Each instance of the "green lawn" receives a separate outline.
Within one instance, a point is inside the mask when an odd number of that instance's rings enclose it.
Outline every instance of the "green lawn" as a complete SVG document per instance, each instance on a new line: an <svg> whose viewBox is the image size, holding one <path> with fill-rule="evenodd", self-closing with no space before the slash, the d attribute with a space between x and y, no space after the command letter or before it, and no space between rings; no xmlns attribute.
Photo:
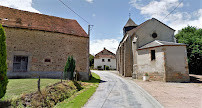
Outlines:
<svg viewBox="0 0 202 108"><path fill-rule="evenodd" d="M21 95L23 93L29 93L37 91L37 83L38 79L9 79L9 84L8 82L7 90L5 96L0 100L8 100L16 97ZM60 81L60 79L41 79L41 88L43 88L47 86L48 85L50 85Z"/></svg>
<svg viewBox="0 0 202 108"><path fill-rule="evenodd" d="M69 98L60 103L59 103L54 107L59 108L81 108L88 100L93 94L98 86L100 81L100 77L97 74L93 73L92 72L92 77L90 81L83 82L79 82L82 84L83 89L79 91ZM5 95L1 100L9 100L18 97L22 94L29 93L37 91L37 83L38 79L9 79L9 82L7 87L7 91ZM41 79L41 88L45 88L46 86L54 84L60 81L60 79Z"/></svg>
<svg viewBox="0 0 202 108"><path fill-rule="evenodd" d="M90 81L85 82L85 83L90 85L86 86L85 87L85 88L77 93L73 96L71 98L67 99L60 103L55 106L55 108L80 108L85 105L85 104L88 100L94 93L95 92L97 87L98 87L100 81L100 77L96 74L94 73L92 73L92 77L93 76Z"/></svg>

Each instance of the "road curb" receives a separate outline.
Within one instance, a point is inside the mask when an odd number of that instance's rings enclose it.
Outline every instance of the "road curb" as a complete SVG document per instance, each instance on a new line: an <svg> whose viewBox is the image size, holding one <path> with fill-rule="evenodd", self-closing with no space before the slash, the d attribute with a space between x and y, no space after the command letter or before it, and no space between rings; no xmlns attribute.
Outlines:
<svg viewBox="0 0 202 108"><path fill-rule="evenodd" d="M143 96L156 108L164 108L157 100L146 91L141 87L133 81L135 85L136 88L138 89L142 96Z"/></svg>

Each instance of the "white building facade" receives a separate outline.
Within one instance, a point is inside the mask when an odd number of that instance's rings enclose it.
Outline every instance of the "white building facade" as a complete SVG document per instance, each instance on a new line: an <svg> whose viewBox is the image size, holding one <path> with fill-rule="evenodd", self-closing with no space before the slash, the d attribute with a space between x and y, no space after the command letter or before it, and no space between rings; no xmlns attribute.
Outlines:
<svg viewBox="0 0 202 108"><path fill-rule="evenodd" d="M98 69L107 70L105 69L115 70L116 68L116 61L115 54L114 54L108 50L104 48L101 52L97 53L94 58L94 69Z"/></svg>

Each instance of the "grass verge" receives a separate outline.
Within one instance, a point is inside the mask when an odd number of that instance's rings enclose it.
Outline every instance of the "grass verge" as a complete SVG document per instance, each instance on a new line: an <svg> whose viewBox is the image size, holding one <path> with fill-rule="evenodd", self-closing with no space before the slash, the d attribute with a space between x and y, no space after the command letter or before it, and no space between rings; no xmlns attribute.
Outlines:
<svg viewBox="0 0 202 108"><path fill-rule="evenodd" d="M62 102L57 104L55 107L56 108L80 108L85 105L85 104L88 100L94 93L95 92L97 87L98 87L100 81L100 77L97 74L93 73L92 72L92 76L91 80L85 82L81 82L83 83L83 88L85 89L82 89L82 90L78 92L70 98L67 99Z"/></svg>
<svg viewBox="0 0 202 108"><path fill-rule="evenodd" d="M9 79L9 84L8 82L7 90L5 96L1 99L0 100L5 101L5 100L9 100L13 98L19 97L21 94L26 93L30 93L36 91L37 91L37 80L39 79ZM55 84L56 83L60 81L60 79L41 79L41 87L42 89L49 85Z"/></svg>

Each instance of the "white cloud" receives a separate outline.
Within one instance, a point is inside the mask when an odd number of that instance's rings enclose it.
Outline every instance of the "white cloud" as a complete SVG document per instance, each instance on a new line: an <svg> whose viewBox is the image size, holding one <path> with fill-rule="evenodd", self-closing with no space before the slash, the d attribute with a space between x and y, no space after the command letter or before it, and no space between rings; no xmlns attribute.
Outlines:
<svg viewBox="0 0 202 108"><path fill-rule="evenodd" d="M90 54L93 54L94 55L103 50L104 47L110 51L114 53L116 53L116 50L119 44L118 40L114 39L103 39L101 40L94 40L90 42Z"/></svg>
<svg viewBox="0 0 202 108"><path fill-rule="evenodd" d="M140 13L146 17L146 19L154 17L161 21L163 20L163 22L167 24L173 28L177 30L179 30L188 25L193 26L197 26L195 27L201 28L202 26L202 9L197 10L194 12L189 13L187 12L179 11L178 9L184 7L185 6L190 6L187 4L184 5L182 2L177 9L165 19L164 19L166 15L167 15L181 2L178 0L154 0L146 4L143 4L143 1L145 0L131 0L129 3L134 7L140 10Z"/></svg>
<svg viewBox="0 0 202 108"><path fill-rule="evenodd" d="M13 8L27 11L33 12L40 13L40 12L32 7L32 0L0 0L0 5Z"/></svg>
<svg viewBox="0 0 202 108"><path fill-rule="evenodd" d="M87 2L92 3L93 3L93 0L86 0Z"/></svg>

